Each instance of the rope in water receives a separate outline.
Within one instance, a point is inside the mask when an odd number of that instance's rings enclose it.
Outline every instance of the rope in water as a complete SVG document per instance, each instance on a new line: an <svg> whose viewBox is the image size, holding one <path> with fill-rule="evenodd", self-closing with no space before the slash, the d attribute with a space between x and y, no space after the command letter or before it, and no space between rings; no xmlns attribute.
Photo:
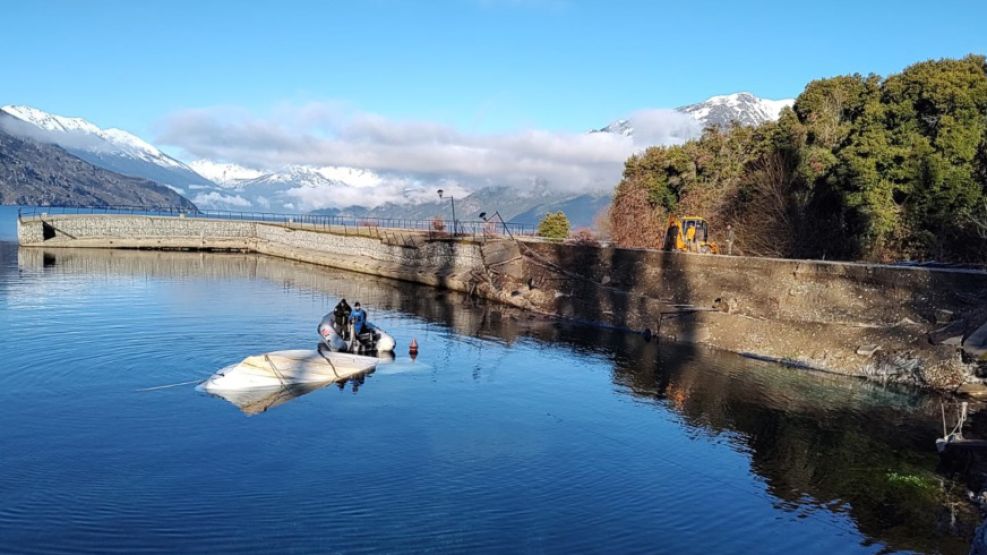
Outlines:
<svg viewBox="0 0 987 555"><path fill-rule="evenodd" d="M197 380L189 381L172 384L143 388L135 390L137 392L145 392L158 390L181 386L201 383L204 380L199 379Z"/></svg>

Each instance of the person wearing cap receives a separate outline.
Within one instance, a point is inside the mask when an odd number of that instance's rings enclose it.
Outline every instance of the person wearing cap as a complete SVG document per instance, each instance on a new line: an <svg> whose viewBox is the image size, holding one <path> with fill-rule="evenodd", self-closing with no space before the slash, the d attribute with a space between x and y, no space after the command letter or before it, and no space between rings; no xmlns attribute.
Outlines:
<svg viewBox="0 0 987 555"><path fill-rule="evenodd" d="M333 310L333 315L334 321L338 329L344 329L349 319L352 309L344 297L335 307Z"/></svg>
<svg viewBox="0 0 987 555"><path fill-rule="evenodd" d="M350 321L353 325L353 329L354 337L358 337L365 327L367 320L367 313L361 307L361 303L357 302L353 304L353 309L350 315Z"/></svg>

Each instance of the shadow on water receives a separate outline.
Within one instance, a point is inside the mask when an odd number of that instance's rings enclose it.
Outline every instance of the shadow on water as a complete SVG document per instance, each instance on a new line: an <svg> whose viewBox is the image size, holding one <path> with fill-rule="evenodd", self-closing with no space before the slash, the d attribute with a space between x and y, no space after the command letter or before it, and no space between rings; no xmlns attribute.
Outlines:
<svg viewBox="0 0 987 555"><path fill-rule="evenodd" d="M248 389L223 391L208 394L224 400L234 405L247 415L257 415L314 391L328 387L326 384L293 384L285 386L269 387L261 387Z"/></svg>
<svg viewBox="0 0 987 555"><path fill-rule="evenodd" d="M588 315L588 321L614 321L617 328L640 331L644 342L658 342L662 336L663 326L673 326L680 341L676 350L677 356L669 358L663 357L661 349L656 349L651 357L653 376L659 384L677 370L680 362L695 354L695 345L697 330L695 316L679 308L694 305L695 300L688 272L683 271L682 265L689 263L689 256L664 251L659 258L659 268L646 268L649 259L645 251L629 249L574 248L562 249L557 255L565 268L579 268L581 274L591 276L592 280L569 280L576 287L568 296L568 302L579 305L578 313ZM639 281L641 276L657 276L657 285L649 287ZM627 291L646 292L642 294L628 294ZM604 268L609 269L609 274L603 276ZM594 329L593 335L600 334L599 330ZM556 307L564 314L563 307Z"/></svg>
<svg viewBox="0 0 987 555"><path fill-rule="evenodd" d="M932 440L940 433L939 398L910 389L887 388L847 378L781 367L687 344L649 342L637 334L572 325L535 317L505 306L481 303L457 293L256 255L118 251L20 249L17 256L21 272L80 272L162 277L262 278L289 287L326 294L326 308L339 297L359 299L374 310L396 310L463 335L510 344L521 339L561 346L610 362L614 390L658 410L670 411L694 435L712 438L749 457L749 463L779 507L797 514L828 511L848 516L862 533L889 549L965 553L977 519L961 485L935 473L937 459ZM312 390L303 388L232 401L248 413L262 412ZM595 302L600 310L621 309L620 299L607 298L605 290L573 292ZM670 285L672 303L688 303L693 285L679 280ZM662 274L673 280L682 275L679 256L666 256ZM631 253L613 263L633 276L638 260ZM702 461L694 461L701 476ZM594 264L591 259L572 262ZM689 329L684 320L679 329Z"/></svg>
<svg viewBox="0 0 987 555"><path fill-rule="evenodd" d="M262 387L246 389L208 392L209 395L225 400L238 408L245 414L251 416L261 414L295 399L321 389L334 388L343 391L347 389L355 395L366 381L367 375L360 375L347 379L329 383L313 384L292 384L274 387Z"/></svg>
<svg viewBox="0 0 987 555"><path fill-rule="evenodd" d="M695 435L722 441L749 455L752 470L763 478L767 490L777 501L778 506L801 515L822 509L850 516L860 531L893 549L966 554L978 518L962 484L936 472L938 460L932 441L939 433L939 398L904 387L884 387L839 376L788 368L683 344L656 344L628 334L559 325L532 332L540 340L608 354L613 361L613 381L618 389L640 401L675 413ZM702 461L696 461L701 473Z"/></svg>

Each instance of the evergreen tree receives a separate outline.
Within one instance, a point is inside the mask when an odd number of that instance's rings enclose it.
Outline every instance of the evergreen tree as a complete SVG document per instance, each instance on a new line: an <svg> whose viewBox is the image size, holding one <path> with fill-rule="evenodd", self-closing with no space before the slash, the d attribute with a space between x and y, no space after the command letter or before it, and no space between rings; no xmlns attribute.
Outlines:
<svg viewBox="0 0 987 555"><path fill-rule="evenodd" d="M877 76L850 75L812 81L777 121L754 128L735 126L725 129L707 129L699 139L678 146L649 148L627 160L623 177L616 191L610 220L616 243L632 246L657 246L657 240L632 232L670 213L701 215L712 221L714 231L732 223L745 252L762 255L862 259L936 258L946 260L984 260L987 250L982 237L987 210L987 59L973 55L960 59L923 61L883 80Z"/></svg>
<svg viewBox="0 0 987 555"><path fill-rule="evenodd" d="M570 223L565 213L561 211L551 213L547 213L540 221L538 227L538 235L545 238L559 240L565 239L569 235Z"/></svg>

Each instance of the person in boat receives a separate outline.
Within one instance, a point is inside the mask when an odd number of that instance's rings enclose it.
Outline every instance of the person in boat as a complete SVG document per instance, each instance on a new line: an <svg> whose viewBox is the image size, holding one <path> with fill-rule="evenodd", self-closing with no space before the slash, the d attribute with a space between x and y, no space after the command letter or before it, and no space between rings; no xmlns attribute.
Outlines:
<svg viewBox="0 0 987 555"><path fill-rule="evenodd" d="M354 337L358 337L366 328L368 316L366 311L362 308L360 302L355 302L350 316L350 320L353 326Z"/></svg>
<svg viewBox="0 0 987 555"><path fill-rule="evenodd" d="M333 311L333 317L336 329L342 334L344 334L351 315L352 309L344 297L336 306Z"/></svg>

